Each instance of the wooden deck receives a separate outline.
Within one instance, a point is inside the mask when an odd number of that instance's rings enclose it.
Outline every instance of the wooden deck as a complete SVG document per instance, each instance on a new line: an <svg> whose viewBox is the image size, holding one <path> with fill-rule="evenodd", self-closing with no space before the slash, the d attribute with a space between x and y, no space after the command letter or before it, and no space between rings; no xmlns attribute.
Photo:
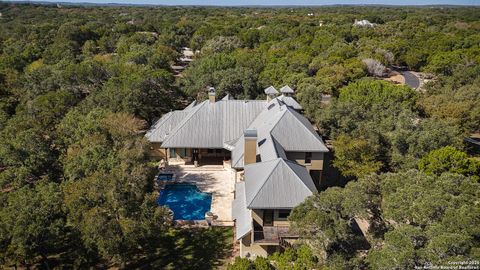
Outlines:
<svg viewBox="0 0 480 270"><path fill-rule="evenodd" d="M281 240L284 238L296 238L299 236L290 232L290 228L287 226L265 226L260 230L255 230L254 233L254 242L256 243L275 244L280 244Z"/></svg>

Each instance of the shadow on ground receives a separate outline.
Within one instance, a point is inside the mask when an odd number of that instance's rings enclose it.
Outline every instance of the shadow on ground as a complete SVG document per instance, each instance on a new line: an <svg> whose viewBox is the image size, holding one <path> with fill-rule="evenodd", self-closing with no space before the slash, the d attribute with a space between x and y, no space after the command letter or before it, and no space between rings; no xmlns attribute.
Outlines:
<svg viewBox="0 0 480 270"><path fill-rule="evenodd" d="M158 240L158 248L147 251L145 257L127 265L127 269L213 269L226 264L226 261L231 257L233 250L233 232L232 228L223 228L218 227L214 228L176 229Z"/></svg>

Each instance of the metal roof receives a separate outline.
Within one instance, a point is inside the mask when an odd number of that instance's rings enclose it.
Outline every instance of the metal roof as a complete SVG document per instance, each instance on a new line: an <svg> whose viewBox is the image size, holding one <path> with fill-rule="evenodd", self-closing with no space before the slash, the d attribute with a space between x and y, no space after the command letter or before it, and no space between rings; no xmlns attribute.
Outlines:
<svg viewBox="0 0 480 270"><path fill-rule="evenodd" d="M289 108L286 111L275 125L271 132L272 136L278 141L285 151L289 151L296 152L294 151L307 152L328 152L328 150L320 137L306 118L294 110Z"/></svg>
<svg viewBox="0 0 480 270"><path fill-rule="evenodd" d="M316 191L313 181L305 167L291 161L280 158L269 161L251 164L245 166L245 186L246 206L250 209L290 209L296 206L302 202Z"/></svg>
<svg viewBox="0 0 480 270"><path fill-rule="evenodd" d="M286 94L294 93L294 90L287 85L286 85L284 86L280 89L281 94L282 93L288 93Z"/></svg>
<svg viewBox="0 0 480 270"><path fill-rule="evenodd" d="M260 154L262 161L268 161L279 157L286 158L285 152L291 151L308 152L329 152L321 138L316 132L309 121L303 116L294 110L288 107L276 98L267 104L266 108L254 119L247 129L257 129L257 153ZM238 140L232 152L232 168L243 168L244 137L242 135Z"/></svg>
<svg viewBox="0 0 480 270"><path fill-rule="evenodd" d="M251 210L246 207L245 184L245 182L239 182L235 184L235 199L232 205L232 218L236 221L235 226L235 235L237 240L240 239L250 232L252 228L252 219Z"/></svg>
<svg viewBox="0 0 480 270"><path fill-rule="evenodd" d="M183 111L173 111L165 114L149 129L145 135L150 142L163 142L170 132L190 113L187 109Z"/></svg>
<svg viewBox="0 0 480 270"><path fill-rule="evenodd" d="M293 97L289 96L282 95L278 97L280 100L288 106L296 110L300 110L304 109L302 107Z"/></svg>
<svg viewBox="0 0 480 270"><path fill-rule="evenodd" d="M162 144L163 148L224 148L224 143L232 142L238 139L249 124L253 121L260 111L264 108L266 101L248 100L250 101L238 100L221 100L214 103L205 101L191 108L188 114L164 140Z"/></svg>
<svg viewBox="0 0 480 270"><path fill-rule="evenodd" d="M274 95L278 94L278 91L272 86L267 87L269 88L264 89L264 93L268 95Z"/></svg>

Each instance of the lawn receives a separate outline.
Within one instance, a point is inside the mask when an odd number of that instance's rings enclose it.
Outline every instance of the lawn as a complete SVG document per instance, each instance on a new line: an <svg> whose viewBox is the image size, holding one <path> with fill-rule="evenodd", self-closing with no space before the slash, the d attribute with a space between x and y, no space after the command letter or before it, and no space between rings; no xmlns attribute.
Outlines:
<svg viewBox="0 0 480 270"><path fill-rule="evenodd" d="M197 228L193 229L173 229L159 241L159 248L151 251L151 255L143 258L132 264L128 264L128 268L153 269L215 269L226 265L232 255L233 249L233 228L213 227L208 229Z"/></svg>

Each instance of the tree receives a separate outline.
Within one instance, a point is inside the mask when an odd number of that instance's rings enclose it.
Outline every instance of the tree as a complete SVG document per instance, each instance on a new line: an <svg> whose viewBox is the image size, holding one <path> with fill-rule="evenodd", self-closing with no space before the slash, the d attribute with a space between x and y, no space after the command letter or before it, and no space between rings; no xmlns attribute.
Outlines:
<svg viewBox="0 0 480 270"><path fill-rule="evenodd" d="M386 72L386 68L383 64L376 60L374 59L368 58L361 61L367 66L367 68L369 74L377 77L382 77L384 76Z"/></svg>
<svg viewBox="0 0 480 270"><path fill-rule="evenodd" d="M435 174L439 175L445 172L455 173L470 176L480 175L480 161L468 157L467 153L461 151L451 146L447 146L430 152L420 160L418 165L419 169L423 171L428 174Z"/></svg>
<svg viewBox="0 0 480 270"><path fill-rule="evenodd" d="M17 190L7 193L2 193L0 199L0 262L4 265L30 265L36 263L37 257L40 256L46 268L49 269L48 257L53 254L66 247L65 235L68 230L63 204L62 192L58 184L42 181L31 187L25 186Z"/></svg>
<svg viewBox="0 0 480 270"><path fill-rule="evenodd" d="M365 261L358 261L356 265L366 264L365 268L380 269L406 269L431 263L437 265L454 260L468 260L475 257L479 242L475 238L479 231L476 224L480 218L480 212L475 205L480 185L476 179L456 174L428 175L419 171L411 170L406 172L371 175L349 182L345 188L330 188L320 194L313 195L292 211L291 218L294 227L306 241L316 256L326 256L326 263L331 265L352 263L352 256L365 249L369 250ZM369 221L365 233L370 245L362 246L360 241L354 241L356 235L351 226L352 219L359 218Z"/></svg>
<svg viewBox="0 0 480 270"><path fill-rule="evenodd" d="M237 48L238 48L242 47L242 43L240 39L237 37L233 36L227 37L223 36L219 36L207 41L201 50L205 53L213 53L230 52Z"/></svg>
<svg viewBox="0 0 480 270"><path fill-rule="evenodd" d="M333 146L334 148L335 158L332 164L341 171L344 176L349 176L361 177L368 174L378 172L382 167L382 163L377 160L378 151L376 146L372 145L367 140L360 138L353 138L346 135L341 135L335 140Z"/></svg>
<svg viewBox="0 0 480 270"><path fill-rule="evenodd" d="M143 128L143 122L125 113L113 113L99 110L90 112L86 117L76 113L69 114L62 124L62 132L69 136L65 142L68 148L63 162L65 173L67 179L63 186L65 197L65 205L68 210L68 219L72 226L79 231L86 246L91 249L98 250L99 254L106 259L119 263L124 263L147 247L153 240L158 238L168 227L171 218L166 208L158 207L155 201L155 196L152 192L153 167L146 166L147 156L147 145L144 139L137 136L137 131Z"/></svg>

